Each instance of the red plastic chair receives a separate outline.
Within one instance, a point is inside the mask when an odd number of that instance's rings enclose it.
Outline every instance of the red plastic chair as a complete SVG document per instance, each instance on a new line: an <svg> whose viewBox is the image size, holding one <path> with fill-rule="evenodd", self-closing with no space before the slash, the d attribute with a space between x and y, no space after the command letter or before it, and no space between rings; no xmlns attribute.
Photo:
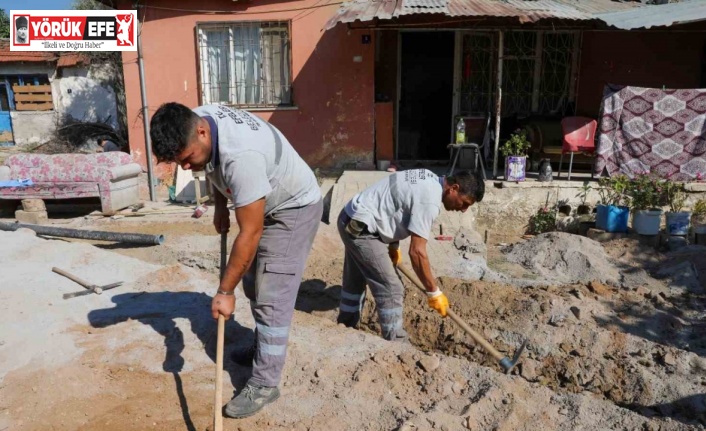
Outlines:
<svg viewBox="0 0 706 431"><path fill-rule="evenodd" d="M569 181L571 178L571 173L573 162L574 153L595 154L595 134L597 127L597 121L593 119L585 117L565 117L561 122L563 136L562 150L557 178L560 177L564 154L570 153L570 160L568 176ZM593 179L593 168L591 175Z"/></svg>

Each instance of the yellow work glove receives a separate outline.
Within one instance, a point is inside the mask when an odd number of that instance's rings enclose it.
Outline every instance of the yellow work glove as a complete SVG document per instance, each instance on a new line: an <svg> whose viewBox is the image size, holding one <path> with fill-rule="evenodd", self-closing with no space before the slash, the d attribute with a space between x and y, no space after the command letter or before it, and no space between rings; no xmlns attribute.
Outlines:
<svg viewBox="0 0 706 431"><path fill-rule="evenodd" d="M427 292L428 298L428 303L430 307L438 312L442 317L446 317L449 304L447 297L438 289L433 292Z"/></svg>
<svg viewBox="0 0 706 431"><path fill-rule="evenodd" d="M402 260L402 255L401 251L399 247L399 243L393 243L395 244L390 244L388 247L388 253L391 260L394 266L397 266Z"/></svg>

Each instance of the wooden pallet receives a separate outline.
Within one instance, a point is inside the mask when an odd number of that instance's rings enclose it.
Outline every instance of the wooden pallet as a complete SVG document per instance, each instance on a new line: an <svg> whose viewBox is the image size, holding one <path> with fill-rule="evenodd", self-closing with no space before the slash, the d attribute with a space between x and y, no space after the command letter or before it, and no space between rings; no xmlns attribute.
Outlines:
<svg viewBox="0 0 706 431"><path fill-rule="evenodd" d="M47 84L43 85L26 85L22 86L13 84L12 89L14 93L15 105L15 109L18 111L44 111L53 109L53 102L51 89L51 85Z"/></svg>

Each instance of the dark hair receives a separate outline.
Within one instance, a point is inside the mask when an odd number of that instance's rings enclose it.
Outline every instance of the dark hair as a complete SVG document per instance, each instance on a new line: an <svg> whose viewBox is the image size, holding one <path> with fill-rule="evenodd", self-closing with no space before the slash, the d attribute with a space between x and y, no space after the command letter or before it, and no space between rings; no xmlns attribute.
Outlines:
<svg viewBox="0 0 706 431"><path fill-rule="evenodd" d="M485 190L485 183L480 173L472 173L468 171L461 171L452 176L448 176L446 179L447 184L451 185L455 184L459 184L459 192L462 194L473 198L474 202L481 202L484 196Z"/></svg>
<svg viewBox="0 0 706 431"><path fill-rule="evenodd" d="M20 17L16 18L15 23L16 29L23 28L28 28L28 21L27 17L23 16L18 16Z"/></svg>
<svg viewBox="0 0 706 431"><path fill-rule="evenodd" d="M153 116L150 123L150 135L153 152L158 161L162 162L166 161L168 162L175 161L177 157L187 146L189 141L193 135L196 126L200 117L187 107L174 101L160 106Z"/></svg>

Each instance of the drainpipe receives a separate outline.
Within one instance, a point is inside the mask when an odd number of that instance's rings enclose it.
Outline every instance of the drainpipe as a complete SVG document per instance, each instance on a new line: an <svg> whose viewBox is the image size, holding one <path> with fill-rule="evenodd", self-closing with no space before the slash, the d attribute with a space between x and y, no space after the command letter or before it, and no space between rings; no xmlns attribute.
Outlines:
<svg viewBox="0 0 706 431"><path fill-rule="evenodd" d="M139 76L141 97L142 109L141 107L142 114L146 152L146 157L150 199L151 201L156 202L157 199L155 190L153 165L152 158L152 150L150 138L150 133L148 115L148 108L146 91L144 67L142 48L142 36L141 38L142 25L141 25L137 35L137 43Z"/></svg>
<svg viewBox="0 0 706 431"><path fill-rule="evenodd" d="M501 29L499 32L498 54L497 77L497 88L496 107L495 136L494 150L493 171L493 178L497 180L498 174L498 158L500 135L501 112L502 100L502 86L503 66L504 44L504 33Z"/></svg>

